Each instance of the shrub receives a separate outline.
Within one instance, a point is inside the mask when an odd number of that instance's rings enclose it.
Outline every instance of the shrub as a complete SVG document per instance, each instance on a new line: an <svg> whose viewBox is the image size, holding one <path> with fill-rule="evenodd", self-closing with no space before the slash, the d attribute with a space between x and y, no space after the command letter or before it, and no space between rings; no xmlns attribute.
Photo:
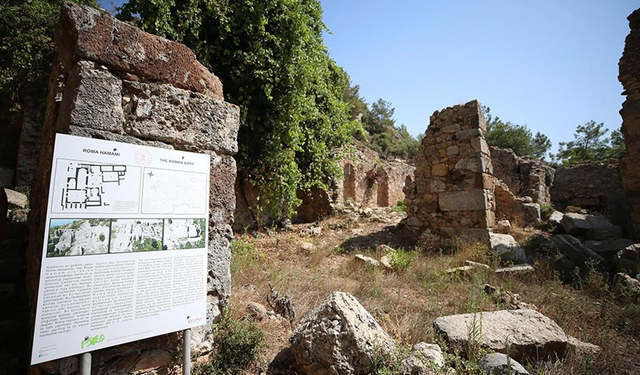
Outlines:
<svg viewBox="0 0 640 375"><path fill-rule="evenodd" d="M257 325L245 319L238 320L233 318L226 309L222 314L222 320L213 326L214 336L213 341L216 345L215 355L211 358L209 363L194 367L193 375L199 375L236 374L245 369L258 358L261 350L266 347L265 337L261 328Z"/></svg>
<svg viewBox="0 0 640 375"><path fill-rule="evenodd" d="M400 249L395 249L388 252L387 255L389 257L390 263L393 268L398 271L403 271L409 268L413 263L417 255L416 251L406 251L402 248L398 248Z"/></svg>

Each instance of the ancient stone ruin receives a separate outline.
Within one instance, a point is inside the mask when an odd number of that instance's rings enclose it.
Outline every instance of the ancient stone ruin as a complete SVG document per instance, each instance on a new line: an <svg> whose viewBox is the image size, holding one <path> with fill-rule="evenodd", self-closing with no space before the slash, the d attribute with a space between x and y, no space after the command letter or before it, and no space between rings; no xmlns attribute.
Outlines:
<svg viewBox="0 0 640 375"><path fill-rule="evenodd" d="M624 88L625 101L620 112L623 122L621 130L624 136L627 152L621 161L621 170L623 187L630 207L631 222L633 227L633 236L636 241L640 240L640 109L640 8L628 16L630 32L626 39L624 51L619 63L619 80Z"/></svg>
<svg viewBox="0 0 640 375"><path fill-rule="evenodd" d="M402 160L381 160L377 153L356 140L353 152L346 152L345 156L339 161L343 171L343 178L333 182L329 190L325 191L315 188L307 193L298 190L298 198L302 200L302 204L297 208L297 214L291 219L295 222L312 222L334 214L338 208L352 206L356 206L360 208L375 207L393 207L405 199L404 186L412 181L415 167ZM258 202L259 189L238 178L235 185L237 199L234 230L241 231L245 228L254 225L259 218L251 207Z"/></svg>
<svg viewBox="0 0 640 375"><path fill-rule="evenodd" d="M532 198L533 202L544 204L551 204L551 199L550 189L554 181L554 170L541 161L537 159L527 157L523 158L519 157L510 149L501 149L491 145L490 150L494 176L507 185L510 191L517 196L522 197L528 196Z"/></svg>
<svg viewBox="0 0 640 375"><path fill-rule="evenodd" d="M475 100L465 104L446 108L433 114L430 119L430 123L416 157L415 181L406 188L407 214L406 225L411 232L425 240L433 239L452 240L466 237L478 239L486 237L495 220L494 180L490 152L484 137L486 126L480 103Z"/></svg>
<svg viewBox="0 0 640 375"><path fill-rule="evenodd" d="M60 23L56 32L58 55L51 78L38 169L32 195L29 223L31 236L27 254L28 262L27 287L33 318L42 248L54 136L59 133L210 154L211 160L207 303L207 323L194 331L191 346L197 350L204 351L211 347L210 327L228 301L230 293L230 244L235 203L234 186L236 167L233 156L237 151L236 139L239 123L239 107L223 101L221 81L196 60L195 55L185 46L144 32L93 8L66 3L62 7ZM177 344L177 334L170 334L95 352L93 357L94 371L128 373L155 367L172 366ZM77 357L43 364L41 368L47 373L70 373L77 369Z"/></svg>

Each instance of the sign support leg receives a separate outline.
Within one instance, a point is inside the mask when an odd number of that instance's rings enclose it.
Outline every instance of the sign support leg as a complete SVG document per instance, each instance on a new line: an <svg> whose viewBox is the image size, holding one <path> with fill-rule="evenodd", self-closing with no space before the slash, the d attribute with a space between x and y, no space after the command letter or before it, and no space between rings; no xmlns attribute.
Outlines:
<svg viewBox="0 0 640 375"><path fill-rule="evenodd" d="M81 358L80 369L80 375L91 375L91 353L89 352L87 353L82 354Z"/></svg>
<svg viewBox="0 0 640 375"><path fill-rule="evenodd" d="M183 375L190 375L191 361L190 345L191 337L191 330L186 328L183 332Z"/></svg>

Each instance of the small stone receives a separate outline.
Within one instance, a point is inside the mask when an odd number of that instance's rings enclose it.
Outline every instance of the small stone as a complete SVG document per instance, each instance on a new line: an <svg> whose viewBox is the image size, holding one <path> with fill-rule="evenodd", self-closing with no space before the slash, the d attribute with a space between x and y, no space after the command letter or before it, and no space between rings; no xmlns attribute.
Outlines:
<svg viewBox="0 0 640 375"><path fill-rule="evenodd" d="M470 266L464 266L452 268L447 269L446 272L448 274L466 274L470 271L474 269L474 267L469 265Z"/></svg>
<svg viewBox="0 0 640 375"><path fill-rule="evenodd" d="M494 230L496 233L505 234L510 234L512 229L512 227L509 221L510 220L501 220L497 222L495 227Z"/></svg>
<svg viewBox="0 0 640 375"><path fill-rule="evenodd" d="M313 243L309 242L302 242L300 245L300 249L308 253L310 253L314 251L315 250L315 246Z"/></svg>
<svg viewBox="0 0 640 375"><path fill-rule="evenodd" d="M481 268L490 269L490 266L486 264L472 261L468 260L465 260L465 264L469 265L469 266Z"/></svg>
<svg viewBox="0 0 640 375"><path fill-rule="evenodd" d="M375 267L379 267L381 263L377 260L367 256L360 254L356 254L355 257L356 260L361 262L365 264L366 266Z"/></svg>
<svg viewBox="0 0 640 375"><path fill-rule="evenodd" d="M8 204L11 206L15 206L20 208L24 208L28 205L28 200L27 196L23 194L10 189L4 188L4 190L7 196Z"/></svg>
<svg viewBox="0 0 640 375"><path fill-rule="evenodd" d="M567 339L568 349L573 352L580 357L586 356L590 356L592 357L600 353L601 349L599 346L589 343L584 342L572 336L567 335Z"/></svg>
<svg viewBox="0 0 640 375"><path fill-rule="evenodd" d="M495 375L529 375L525 368L518 362L503 353L489 353L479 360L478 365L483 368L486 374Z"/></svg>
<svg viewBox="0 0 640 375"><path fill-rule="evenodd" d="M455 145L451 146L449 146L446 151L447 155L450 156L457 155L459 152L459 147Z"/></svg>
<svg viewBox="0 0 640 375"><path fill-rule="evenodd" d="M523 273L530 272L534 270L532 266L527 264L528 265L519 265L503 267L497 268L495 271L496 274L519 273Z"/></svg>
<svg viewBox="0 0 640 375"><path fill-rule="evenodd" d="M255 320L257 320L262 321L267 315L267 308L263 305L259 303L253 302L249 302L247 305L246 310L249 315Z"/></svg>

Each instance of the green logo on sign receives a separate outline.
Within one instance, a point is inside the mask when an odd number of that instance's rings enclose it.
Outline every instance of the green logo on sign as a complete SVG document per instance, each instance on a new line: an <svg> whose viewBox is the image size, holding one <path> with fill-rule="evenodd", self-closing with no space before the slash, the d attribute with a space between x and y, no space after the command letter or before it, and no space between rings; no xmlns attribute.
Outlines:
<svg viewBox="0 0 640 375"><path fill-rule="evenodd" d="M97 344L103 341L104 341L105 338L104 334L100 334L92 337L87 336L81 343L81 348L84 349Z"/></svg>

